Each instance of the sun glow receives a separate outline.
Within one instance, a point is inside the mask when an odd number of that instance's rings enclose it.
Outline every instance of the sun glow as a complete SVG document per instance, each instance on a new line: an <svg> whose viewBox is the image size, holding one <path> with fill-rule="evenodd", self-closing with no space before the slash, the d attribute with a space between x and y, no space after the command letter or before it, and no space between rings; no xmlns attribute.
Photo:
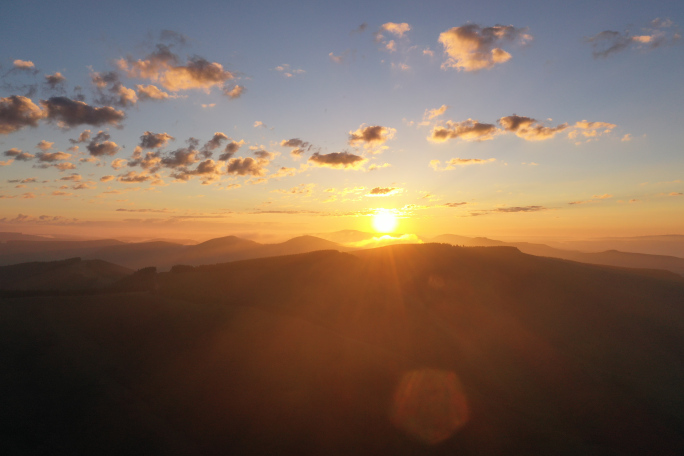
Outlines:
<svg viewBox="0 0 684 456"><path fill-rule="evenodd" d="M390 212L386 211L382 211L375 214L373 218L373 226L376 232L381 233L392 233L397 228L398 222L396 215Z"/></svg>

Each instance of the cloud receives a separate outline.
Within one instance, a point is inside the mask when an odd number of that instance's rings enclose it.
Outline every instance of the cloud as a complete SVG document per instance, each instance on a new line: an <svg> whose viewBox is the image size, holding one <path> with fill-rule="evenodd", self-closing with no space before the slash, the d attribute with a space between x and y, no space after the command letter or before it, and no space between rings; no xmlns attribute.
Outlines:
<svg viewBox="0 0 684 456"><path fill-rule="evenodd" d="M35 68L34 62L30 61L26 61L18 59L13 61L13 64L14 68L21 70L31 70Z"/></svg>
<svg viewBox="0 0 684 456"><path fill-rule="evenodd" d="M429 121L444 114L449 107L450 106L444 105L443 105L439 108L428 110L426 108L423 118L424 121Z"/></svg>
<svg viewBox="0 0 684 456"><path fill-rule="evenodd" d="M469 204L466 202L456 202L452 203L445 203L444 206L454 208L452 207L457 207Z"/></svg>
<svg viewBox="0 0 684 456"><path fill-rule="evenodd" d="M171 152L160 160L160 164L165 167L171 168L186 167L199 161L199 151L194 148L197 147L197 140L193 138L188 139L189 146L185 148L181 148Z"/></svg>
<svg viewBox="0 0 684 456"><path fill-rule="evenodd" d="M382 25L380 29L392 34L396 35L396 36L401 38L406 33L412 29L408 23L397 23L389 22Z"/></svg>
<svg viewBox="0 0 684 456"><path fill-rule="evenodd" d="M111 166L113 169L118 170L122 168L127 165L127 161L126 159L118 158L114 160L113 160L111 164Z"/></svg>
<svg viewBox="0 0 684 456"><path fill-rule="evenodd" d="M667 195L669 196L680 196L684 195L684 193L680 192L672 192Z"/></svg>
<svg viewBox="0 0 684 456"><path fill-rule="evenodd" d="M7 166L11 165L12 164L14 160L12 159L8 159L10 160L0 161L0 167Z"/></svg>
<svg viewBox="0 0 684 456"><path fill-rule="evenodd" d="M279 72L284 76L288 78L292 78L296 75L300 75L306 73L306 71L301 69L295 69L291 68L289 64L284 64L276 67L275 70Z"/></svg>
<svg viewBox="0 0 684 456"><path fill-rule="evenodd" d="M366 126L363 123L355 132L349 131L349 144L352 146L362 146L367 149L377 149L384 144L387 140L392 139L397 129L380 126Z"/></svg>
<svg viewBox="0 0 684 456"><path fill-rule="evenodd" d="M311 196L313 190L316 185L315 183L310 183L308 184L302 183L288 190L284 190L280 189L272 191L278 193L289 194L300 195Z"/></svg>
<svg viewBox="0 0 684 456"><path fill-rule="evenodd" d="M148 55L145 59L135 61L131 58L120 59L116 62L119 69L123 71L130 77L150 79L152 81L173 92L182 90L197 89L208 91L214 87L222 88L225 82L234 79L234 75L223 68L221 64L209 61L201 57L195 56L189 59L185 65L180 65L178 56L172 53L169 47L158 43L156 51Z"/></svg>
<svg viewBox="0 0 684 456"><path fill-rule="evenodd" d="M116 179L115 176L111 175L104 175L106 176L102 176L100 179L101 182L107 182Z"/></svg>
<svg viewBox="0 0 684 456"><path fill-rule="evenodd" d="M212 183L220 179L221 170L220 172L221 164L211 159L208 159L200 163L195 170L189 170L186 168L182 168L171 174L171 177L181 181L187 181L194 176L200 176L202 180L202 184L205 185Z"/></svg>
<svg viewBox="0 0 684 456"><path fill-rule="evenodd" d="M646 51L652 50L666 44L671 44L679 40L681 37L677 31L667 30L675 24L669 19L662 20L658 18L650 22L651 27L646 27L641 29L641 34L636 34L628 30L623 32L608 30L603 31L584 40L592 46L592 54L594 58L606 58L613 54L620 52L629 48L637 50Z"/></svg>
<svg viewBox="0 0 684 456"><path fill-rule="evenodd" d="M335 152L327 154L321 154L316 152L307 160L313 164L313 165L321 167L327 167L341 169L360 169L367 160L367 159L361 156L352 154L348 152Z"/></svg>
<svg viewBox="0 0 684 456"><path fill-rule="evenodd" d="M73 144L84 143L89 141L90 140L91 130L87 129L81 133L77 139L69 139L69 141Z"/></svg>
<svg viewBox="0 0 684 456"><path fill-rule="evenodd" d="M96 189L96 183L92 181L88 181L84 182L81 182L71 187L75 190Z"/></svg>
<svg viewBox="0 0 684 456"><path fill-rule="evenodd" d="M388 168L392 166L392 165L388 163L385 163L381 164L373 164L368 167L368 172L373 171L384 168Z"/></svg>
<svg viewBox="0 0 684 456"><path fill-rule="evenodd" d="M45 140L41 140L37 145L36 147L40 149L42 151L46 151L50 149L51 149L54 144L54 142L50 142Z"/></svg>
<svg viewBox="0 0 684 456"><path fill-rule="evenodd" d="M135 90L123 86L119 79L119 75L114 71L103 73L91 72L91 80L96 87L99 95L95 102L102 104L110 104L122 107L129 107L134 105L138 102L138 97Z"/></svg>
<svg viewBox="0 0 684 456"><path fill-rule="evenodd" d="M38 125L38 121L45 117L45 112L31 101L29 98L16 95L4 98L0 98L0 134L8 134L16 131L28 126L35 127Z"/></svg>
<svg viewBox="0 0 684 456"><path fill-rule="evenodd" d="M56 121L60 128L66 129L85 124L96 126L109 125L118 126L121 121L125 118L125 113L109 106L99 107L93 107L81 101L77 101L66 97L53 97L46 100L41 100L40 103L47 111L47 118L51 121Z"/></svg>
<svg viewBox="0 0 684 456"><path fill-rule="evenodd" d="M628 142L632 140L633 139L631 134L625 134L621 139L622 142Z"/></svg>
<svg viewBox="0 0 684 456"><path fill-rule="evenodd" d="M73 196L73 193L61 191L56 191L53 191L51 195L56 196Z"/></svg>
<svg viewBox="0 0 684 456"><path fill-rule="evenodd" d="M485 159L476 159L472 158L468 159L458 158L453 158L445 162L445 166L441 167L441 160L431 160L429 164L435 171L444 171L451 170L455 169L459 167L471 165L492 163L497 160L493 158Z"/></svg>
<svg viewBox="0 0 684 456"><path fill-rule="evenodd" d="M509 213L522 212L536 212L540 211L547 210L547 208L543 206L525 206L521 207L520 206L516 207L506 207L498 208L491 211L494 212Z"/></svg>
<svg viewBox="0 0 684 456"><path fill-rule="evenodd" d="M228 174L243 176L249 175L254 176L261 176L265 175L267 171L265 167L256 160L251 157L245 158L241 157L231 158L228 162L226 172Z"/></svg>
<svg viewBox="0 0 684 456"><path fill-rule="evenodd" d="M57 161L68 160L72 155L64 152L59 151L54 153L46 152L40 152L36 154L38 161L52 163Z"/></svg>
<svg viewBox="0 0 684 456"><path fill-rule="evenodd" d="M454 139L459 138L466 141L476 141L491 140L499 131L494 124L481 123L476 120L469 119L461 122L454 122L450 120L446 122L446 126L437 126L433 128L428 139L433 142L444 142L450 139Z"/></svg>
<svg viewBox="0 0 684 456"><path fill-rule="evenodd" d="M511 26L496 25L492 27L483 27L477 24L467 24L460 27L455 27L439 35L439 41L444 47L444 52L448 56L442 65L442 69L453 68L466 71L475 71L483 69L489 69L496 65L510 60L511 55L499 47L504 43L517 41L524 45L532 40L532 36L527 34L528 28L518 28Z"/></svg>
<svg viewBox="0 0 684 456"><path fill-rule="evenodd" d="M136 85L137 93L140 100L164 100L171 96L154 85Z"/></svg>
<svg viewBox="0 0 684 456"><path fill-rule="evenodd" d="M61 172L68 170L76 169L76 166L72 163L64 162L63 162L52 165L56 168Z"/></svg>
<svg viewBox="0 0 684 456"><path fill-rule="evenodd" d="M32 160L37 156L24 152L23 152L15 147L11 148L11 149L4 152L5 157L11 157L15 160L20 161L27 161Z"/></svg>
<svg viewBox="0 0 684 456"><path fill-rule="evenodd" d="M95 137L90 141L86 147L90 154L95 157L106 156L111 156L116 154L121 148L113 141L109 141L110 135L103 131L99 131Z"/></svg>
<svg viewBox="0 0 684 456"><path fill-rule="evenodd" d="M364 33L368 26L369 25L365 22L359 25L360 26L353 30L352 31L351 33Z"/></svg>
<svg viewBox="0 0 684 456"><path fill-rule="evenodd" d="M64 181L78 181L82 180L82 176L80 174L76 173L72 173L72 174L60 178L59 180Z"/></svg>
<svg viewBox="0 0 684 456"><path fill-rule="evenodd" d="M282 140L280 144L283 147L287 147L292 148L290 153L293 157L298 158L307 151L311 150L312 146L311 144L298 138L294 138L287 140Z"/></svg>
<svg viewBox="0 0 684 456"><path fill-rule="evenodd" d="M210 158L213 151L221 146L222 142L226 141L229 139L224 133L220 132L216 132L210 141L204 144L201 150L202 153L205 158Z"/></svg>
<svg viewBox="0 0 684 456"><path fill-rule="evenodd" d="M345 50L342 54L338 55L334 55L333 52L330 52L329 55L330 60L334 62L334 63L341 64L347 61L349 57L350 53L350 50Z"/></svg>
<svg viewBox="0 0 684 456"><path fill-rule="evenodd" d="M140 137L140 141L139 146L143 149L157 149L165 147L169 141L175 140L175 138L165 132L163 133L153 133L149 131L145 131L143 135Z"/></svg>
<svg viewBox="0 0 684 456"><path fill-rule="evenodd" d="M45 75L46 83L50 89L55 90L62 88L64 83L65 83L66 79L60 72L56 72L51 75Z"/></svg>
<svg viewBox="0 0 684 456"><path fill-rule="evenodd" d="M147 208L135 209L119 208L115 210L117 211L115 212L120 212L141 213L171 213L176 212L165 208L161 209L151 209Z"/></svg>
<svg viewBox="0 0 684 456"><path fill-rule="evenodd" d="M253 125L254 128L262 127L263 128L267 128L265 124L261 121L255 121Z"/></svg>
<svg viewBox="0 0 684 456"><path fill-rule="evenodd" d="M225 88L222 93L232 99L235 99L240 97L246 90L244 86L236 85L231 88Z"/></svg>
<svg viewBox="0 0 684 456"><path fill-rule="evenodd" d="M160 180L160 176L157 174L148 174L144 172L138 173L132 171L118 176L117 181L124 183L143 183L141 182Z"/></svg>
<svg viewBox="0 0 684 456"><path fill-rule="evenodd" d="M609 194L605 194L601 195L594 195L593 194L592 199L608 199L613 197L613 195Z"/></svg>
<svg viewBox="0 0 684 456"><path fill-rule="evenodd" d="M233 157L233 156L245 142L244 140L237 141L232 141L226 145L222 154L218 158L219 161L226 161Z"/></svg>
<svg viewBox="0 0 684 456"><path fill-rule="evenodd" d="M573 126L573 130L568 133L568 138L573 139L577 138L580 134L586 138L594 138L602 135L611 133L617 126L617 125L605 122L590 122L583 120L578 122Z"/></svg>
<svg viewBox="0 0 684 456"><path fill-rule="evenodd" d="M503 127L505 131L515 133L517 136L529 141L538 141L552 138L558 133L568 128L568 124L564 123L554 127L547 127L535 119L528 117L520 116L514 115L503 117L498 119L498 123Z"/></svg>
<svg viewBox="0 0 684 456"><path fill-rule="evenodd" d="M371 189L369 193L365 195L371 197L375 197L382 196L380 197L396 195L403 192L403 188L389 187L376 187Z"/></svg>
<svg viewBox="0 0 684 456"><path fill-rule="evenodd" d="M259 159L260 163L265 164L266 164L275 158L277 154L269 152L263 149L258 149L253 151L253 154Z"/></svg>

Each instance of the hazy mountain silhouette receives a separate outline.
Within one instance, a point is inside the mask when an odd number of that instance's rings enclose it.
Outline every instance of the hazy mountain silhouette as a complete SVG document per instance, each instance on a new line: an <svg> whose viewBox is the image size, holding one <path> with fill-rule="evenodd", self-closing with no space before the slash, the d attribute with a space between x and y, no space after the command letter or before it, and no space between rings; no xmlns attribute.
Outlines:
<svg viewBox="0 0 684 456"><path fill-rule="evenodd" d="M684 454L684 284L639 273L524 254L512 247L464 248L442 244L402 245L346 253L326 251L187 268L155 275L155 291L94 296L14 298L0 300L0 355L4 361L0 381L3 448L11 454L371 454L415 455L600 454Z"/></svg>
<svg viewBox="0 0 684 456"><path fill-rule="evenodd" d="M99 240L75 241L66 241L62 240L58 241L51 240L47 241L43 240L39 241L31 240L11 240L6 242L0 243L0 265L7 265L35 261L53 261L66 259L76 257L87 257L89 253L106 246L119 245L123 245L126 243L113 239L103 239Z"/></svg>
<svg viewBox="0 0 684 456"><path fill-rule="evenodd" d="M433 239L434 242L445 242L453 245L472 246L484 246L503 245L514 246L524 253L533 255L560 258L584 263L605 265L629 268L652 269L659 269L669 271L684 276L684 258L671 256L646 254L627 252L613 251L596 252L590 253L558 249L547 245L522 242L512 242L508 243L479 237L473 238L448 234L439 236Z"/></svg>
<svg viewBox="0 0 684 456"><path fill-rule="evenodd" d="M560 243L552 243L553 246L563 249L570 249L591 252L609 250L616 250L639 253L671 256L684 257L684 235L660 235L658 236L646 236L592 239L586 240L568 241Z"/></svg>
<svg viewBox="0 0 684 456"><path fill-rule="evenodd" d="M134 272L130 269L100 260L81 260L81 258L72 258L65 260L50 262L37 262L25 263L7 266L0 266L0 290L53 290L57 291L102 289L111 285Z"/></svg>

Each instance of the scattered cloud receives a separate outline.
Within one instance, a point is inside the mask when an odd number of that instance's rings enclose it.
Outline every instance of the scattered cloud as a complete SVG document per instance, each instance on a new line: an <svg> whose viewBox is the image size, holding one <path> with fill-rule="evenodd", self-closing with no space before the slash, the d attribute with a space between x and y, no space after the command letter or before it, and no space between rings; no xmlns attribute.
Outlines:
<svg viewBox="0 0 684 456"><path fill-rule="evenodd" d="M399 23L387 22L380 27L381 30L387 32L396 36L400 38L406 33L412 29L408 23Z"/></svg>
<svg viewBox="0 0 684 456"><path fill-rule="evenodd" d="M275 66L275 70L281 73L284 77L291 78L297 75L300 75L306 73L306 71L302 69L297 69L291 68L290 64L283 64L276 67Z"/></svg>
<svg viewBox="0 0 684 456"><path fill-rule="evenodd" d="M86 124L96 126L110 125L115 126L119 126L120 122L125 118L125 113L109 106L99 107L94 107L89 105L84 102L64 97L53 97L46 100L41 100L40 103L47 112L46 116L48 120L56 122L59 127L63 129L67 129Z"/></svg>
<svg viewBox="0 0 684 456"><path fill-rule="evenodd" d="M209 92L214 87L222 88L226 82L234 79L234 75L223 68L221 64L209 61L199 56L195 56L187 60L185 64L181 66L179 57L171 51L169 46L158 44L156 50L141 60L135 60L131 57L118 59L116 63L118 69L126 73L128 77L148 79L159 84L164 88L173 92L182 90L199 89Z"/></svg>
<svg viewBox="0 0 684 456"><path fill-rule="evenodd" d="M223 152L218 158L219 161L226 161L232 158L234 155L245 142L244 140L236 141L233 140L227 144Z"/></svg>
<svg viewBox="0 0 684 456"><path fill-rule="evenodd" d="M453 28L440 34L439 41L444 47L447 58L442 65L442 69L453 68L466 71L474 71L491 68L496 65L510 60L511 55L499 47L504 43L518 42L522 45L532 41L532 36L528 34L528 28L518 28L511 26L496 25L492 27L483 27L477 24L467 24L462 26Z"/></svg>
<svg viewBox="0 0 684 456"><path fill-rule="evenodd" d="M450 139L454 139L459 138L466 141L478 141L491 140L499 131L494 124L481 123L476 120L469 119L461 122L454 122L450 120L446 121L446 126L437 126L433 128L428 139L433 142L444 142Z"/></svg>
<svg viewBox="0 0 684 456"><path fill-rule="evenodd" d="M46 151L52 148L54 144L54 142L50 142L45 140L41 140L37 145L36 147L42 151Z"/></svg>
<svg viewBox="0 0 684 456"><path fill-rule="evenodd" d="M36 158L41 162L46 162L50 163L58 161L68 160L72 155L68 153L58 151L56 152L40 152L36 154Z"/></svg>
<svg viewBox="0 0 684 456"><path fill-rule="evenodd" d="M236 85L234 85L234 86L230 88L225 88L222 93L232 99L235 99L240 97L246 90L244 86Z"/></svg>
<svg viewBox="0 0 684 456"><path fill-rule="evenodd" d="M170 97L168 93L161 90L154 85L136 85L137 95L140 100L164 100Z"/></svg>
<svg viewBox="0 0 684 456"><path fill-rule="evenodd" d="M381 126L366 126L363 124L355 131L349 131L349 144L354 147L362 146L370 151L380 151L386 148L382 146L387 140L392 139L397 129Z"/></svg>
<svg viewBox="0 0 684 456"><path fill-rule="evenodd" d="M31 70L35 68L35 64L31 61L27 61L18 59L13 61L13 64L14 68L21 70Z"/></svg>
<svg viewBox="0 0 684 456"><path fill-rule="evenodd" d="M45 75L45 80L48 87L52 90L57 90L62 89L66 79L60 72L56 72L51 75Z"/></svg>
<svg viewBox="0 0 684 456"><path fill-rule="evenodd" d="M453 158L446 161L442 168L440 160L431 160L429 164L435 171L446 171L455 169L459 167L471 165L491 163L497 160L493 158L485 159L479 159L471 158L467 159L459 158Z"/></svg>
<svg viewBox="0 0 684 456"><path fill-rule="evenodd" d="M254 176L256 177L265 175L267 171L265 167L252 157L242 158L244 157L238 157L236 158L231 158L227 163L226 173L241 176Z"/></svg>
<svg viewBox="0 0 684 456"><path fill-rule="evenodd" d="M503 127L505 131L515 133L517 136L529 141L538 141L552 138L558 133L568 128L568 123L561 124L555 127L547 127L535 119L523 116L519 116L514 114L514 115L503 117L498 119L498 123Z"/></svg>
<svg viewBox="0 0 684 456"><path fill-rule="evenodd" d="M115 155L121 148L114 142L109 140L111 135L103 131L99 131L91 140L86 147L91 156L98 157Z"/></svg>
<svg viewBox="0 0 684 456"><path fill-rule="evenodd" d="M669 19L664 19L657 18L651 22L649 27L642 28L638 34L628 30L621 32L610 30L603 31L584 40L592 45L592 54L594 58L604 58L627 49L646 51L652 50L667 44L671 44L679 40L681 36L676 30L675 24Z"/></svg>
<svg viewBox="0 0 684 456"><path fill-rule="evenodd" d="M104 175L106 176L102 176L100 179L101 182L106 182L111 181L115 179L116 179L116 177L112 175Z"/></svg>
<svg viewBox="0 0 684 456"><path fill-rule="evenodd" d="M373 197L379 197L391 196L402 193L405 189L394 187L376 187L368 191L370 192L364 196Z"/></svg>
<svg viewBox="0 0 684 456"><path fill-rule="evenodd" d="M165 132L163 133L153 133L149 131L145 131L140 138L139 146L143 149L159 149L164 147L171 141L175 140L175 138Z"/></svg>
<svg viewBox="0 0 684 456"><path fill-rule="evenodd" d="M293 157L298 158L306 152L311 150L312 146L311 144L298 138L294 138L287 140L282 140L280 144L283 147L287 147L292 148L290 153Z"/></svg>
<svg viewBox="0 0 684 456"><path fill-rule="evenodd" d="M45 117L43 110L32 102L29 98L17 95L13 95L5 98L0 98L0 134L8 134L19 130L25 127L34 127L38 126L38 121Z"/></svg>
<svg viewBox="0 0 684 456"><path fill-rule="evenodd" d="M323 167L327 167L341 169L360 169L367 161L367 159L361 156L352 154L348 152L336 152L325 154L321 154L317 151L307 160L315 166Z"/></svg>

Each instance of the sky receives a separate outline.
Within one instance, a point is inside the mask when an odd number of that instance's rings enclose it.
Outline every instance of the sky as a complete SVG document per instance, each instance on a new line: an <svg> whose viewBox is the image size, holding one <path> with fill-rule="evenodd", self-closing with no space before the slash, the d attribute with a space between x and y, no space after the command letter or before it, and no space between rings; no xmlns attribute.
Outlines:
<svg viewBox="0 0 684 456"><path fill-rule="evenodd" d="M397 216L396 234L434 236L447 233L508 239L529 239L684 234L684 164L682 123L684 56L682 33L684 6L681 1L361 2L130 2L24 1L3 5L0 17L0 217L0 231L97 237L186 238L201 240L230 234L265 242L346 229L372 231L375 214Z"/></svg>

